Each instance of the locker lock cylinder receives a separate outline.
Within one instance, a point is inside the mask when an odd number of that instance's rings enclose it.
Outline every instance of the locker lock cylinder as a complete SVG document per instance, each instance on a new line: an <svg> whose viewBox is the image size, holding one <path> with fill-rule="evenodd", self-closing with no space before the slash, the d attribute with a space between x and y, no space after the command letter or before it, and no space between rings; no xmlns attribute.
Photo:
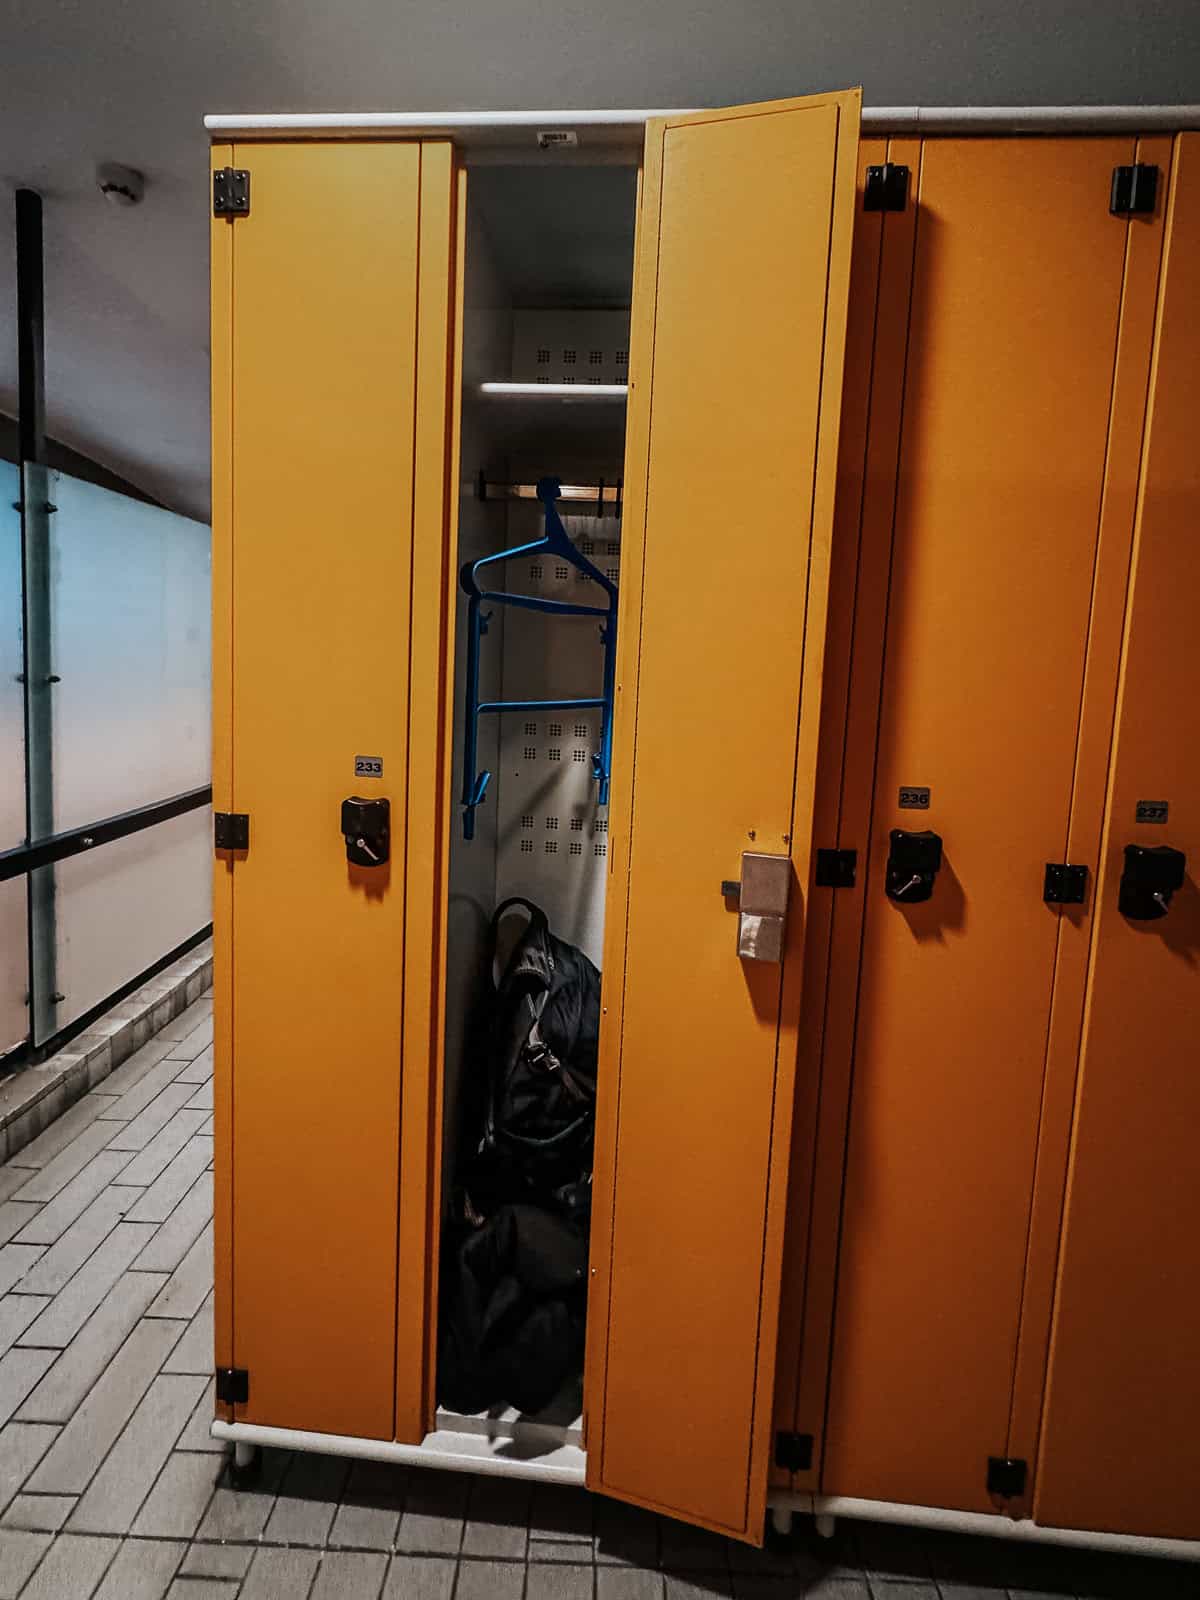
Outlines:
<svg viewBox="0 0 1200 1600"><path fill-rule="evenodd" d="M341 808L341 829L345 842L347 859L351 864L367 867L379 866L387 862L389 855L390 831L390 801L383 797L366 798L355 796L343 800Z"/></svg>
<svg viewBox="0 0 1200 1600"><path fill-rule="evenodd" d="M1167 845L1153 846L1130 844L1124 850L1125 863L1119 887L1119 911L1130 920L1156 920L1167 914L1173 894L1183 886L1186 868L1186 858L1183 852Z"/></svg>
<svg viewBox="0 0 1200 1600"><path fill-rule="evenodd" d="M884 888L888 897L898 903L908 904L928 901L932 896L935 877L942 864L942 837L931 830L909 830L897 828L891 830Z"/></svg>

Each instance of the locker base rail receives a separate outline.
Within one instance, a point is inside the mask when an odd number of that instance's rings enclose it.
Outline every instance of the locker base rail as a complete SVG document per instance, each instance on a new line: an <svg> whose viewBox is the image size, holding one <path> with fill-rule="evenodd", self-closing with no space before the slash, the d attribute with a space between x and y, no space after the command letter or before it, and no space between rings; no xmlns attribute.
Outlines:
<svg viewBox="0 0 1200 1600"><path fill-rule="evenodd" d="M979 1513L837 1496L825 1496L774 1490L767 1495L774 1525L781 1529L782 1516L789 1512L815 1515L819 1534L830 1536L836 1517L893 1523L1018 1540L1090 1548L1128 1554L1200 1562L1200 1541L1141 1535L1041 1526L1028 1519L1015 1519L999 1514Z"/></svg>
<svg viewBox="0 0 1200 1600"><path fill-rule="evenodd" d="M431 1431L419 1445L234 1422L229 1423L217 1418L211 1425L211 1436L242 1446L262 1446L441 1469L527 1479L549 1483L584 1485L587 1454L576 1445L562 1444L533 1455L530 1440L445 1430Z"/></svg>

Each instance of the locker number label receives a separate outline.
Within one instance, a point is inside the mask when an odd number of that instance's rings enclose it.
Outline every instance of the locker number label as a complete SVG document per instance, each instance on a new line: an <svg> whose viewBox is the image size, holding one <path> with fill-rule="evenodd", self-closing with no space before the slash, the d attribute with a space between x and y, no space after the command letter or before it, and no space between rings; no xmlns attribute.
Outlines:
<svg viewBox="0 0 1200 1600"><path fill-rule="evenodd" d="M381 757L357 755L355 759L354 770L355 776L379 778L383 776L383 762Z"/></svg>
<svg viewBox="0 0 1200 1600"><path fill-rule="evenodd" d="M916 786L901 786L899 790L899 808L904 809L928 809L930 804L930 787Z"/></svg>
<svg viewBox="0 0 1200 1600"><path fill-rule="evenodd" d="M1143 800L1136 803L1136 823L1146 823L1165 824L1168 819L1169 805L1167 801L1151 801Z"/></svg>

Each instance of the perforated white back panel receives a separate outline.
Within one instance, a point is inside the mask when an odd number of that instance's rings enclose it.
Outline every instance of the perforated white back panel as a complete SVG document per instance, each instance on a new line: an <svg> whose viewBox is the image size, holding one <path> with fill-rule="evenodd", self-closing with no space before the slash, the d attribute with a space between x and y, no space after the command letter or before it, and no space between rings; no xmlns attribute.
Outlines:
<svg viewBox="0 0 1200 1600"><path fill-rule="evenodd" d="M600 711L504 713L501 730L499 768L494 779L498 826L497 901L518 893L542 905L556 934L579 946L600 966L608 847L607 808L597 804L598 785L592 775L592 755L599 747ZM506 619L503 647L503 693L505 699L600 695L603 655L597 617L559 617L511 609ZM508 562L505 585L510 591L603 605L603 591L571 565L543 558ZM615 516L562 515L569 536L597 567L619 580L620 523ZM542 525L539 505L520 503L510 506L509 533L512 544L538 536Z"/></svg>
<svg viewBox="0 0 1200 1600"><path fill-rule="evenodd" d="M627 383L630 313L618 310L520 310L514 313L512 380L521 382L576 383Z"/></svg>

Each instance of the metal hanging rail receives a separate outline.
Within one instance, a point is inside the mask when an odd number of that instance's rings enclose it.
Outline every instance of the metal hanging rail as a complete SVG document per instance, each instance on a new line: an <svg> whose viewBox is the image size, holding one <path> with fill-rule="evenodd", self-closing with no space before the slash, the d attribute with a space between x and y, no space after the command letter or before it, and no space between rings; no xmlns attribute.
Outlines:
<svg viewBox="0 0 1200 1600"><path fill-rule="evenodd" d="M620 518L623 501L623 481L619 479L611 485L601 478L596 485L559 484L557 498L562 501L581 504L593 508L597 516L610 514L605 508L612 508L612 514ZM493 482L487 479L485 473L481 471L476 478L476 498L481 501L528 501L541 499L541 484Z"/></svg>

